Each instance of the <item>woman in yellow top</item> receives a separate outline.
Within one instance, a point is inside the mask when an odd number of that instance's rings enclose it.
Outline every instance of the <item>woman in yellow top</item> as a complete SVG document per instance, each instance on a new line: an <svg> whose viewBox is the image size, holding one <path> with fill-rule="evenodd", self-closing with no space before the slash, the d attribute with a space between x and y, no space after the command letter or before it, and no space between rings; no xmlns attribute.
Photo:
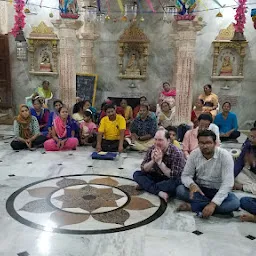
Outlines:
<svg viewBox="0 0 256 256"><path fill-rule="evenodd" d="M43 87L38 87L37 89L37 93L40 94L38 95L46 99L50 99L52 96L52 92L49 87L50 85L49 81L43 81L42 86Z"/></svg>
<svg viewBox="0 0 256 256"><path fill-rule="evenodd" d="M217 114L218 100L218 96L216 94L212 93L212 86L210 84L206 84L204 87L204 93L199 96L199 99L202 99L204 101L203 112L208 112L212 114L213 120Z"/></svg>
<svg viewBox="0 0 256 256"><path fill-rule="evenodd" d="M126 99L122 99L120 105L123 109L125 114L125 118L127 126L129 126L129 125L133 119L133 111L131 107L131 105L130 107L127 103L127 100Z"/></svg>

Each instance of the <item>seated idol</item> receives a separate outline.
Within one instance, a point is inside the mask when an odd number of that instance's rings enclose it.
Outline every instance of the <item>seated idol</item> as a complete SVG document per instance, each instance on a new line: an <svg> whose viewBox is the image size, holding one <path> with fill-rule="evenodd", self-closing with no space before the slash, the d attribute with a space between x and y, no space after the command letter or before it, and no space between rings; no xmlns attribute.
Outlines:
<svg viewBox="0 0 256 256"><path fill-rule="evenodd" d="M105 116L101 119L98 130L97 140L98 141L93 143L93 147L97 147L96 148L98 152L102 151L107 152L122 152L124 148L128 147L128 142L124 140L126 127L126 123L125 119L122 115L116 114L116 109L115 105L111 104L106 104L104 110L107 116Z"/></svg>
<svg viewBox="0 0 256 256"><path fill-rule="evenodd" d="M234 172L235 178L235 184L234 189L243 191L255 194L256 196L256 129L255 127L251 129L249 137L249 141L245 142L243 146L241 154L235 162Z"/></svg>
<svg viewBox="0 0 256 256"><path fill-rule="evenodd" d="M191 130L188 130L185 135L183 141L183 151L187 159L191 152L197 148L198 148L198 141L197 136L200 131L206 130L210 130L214 132L216 136L216 143L218 147L220 143L219 134L219 127L212 123L213 120L211 114L209 113L204 113L206 114L201 114L198 119L198 127L195 128Z"/></svg>
<svg viewBox="0 0 256 256"><path fill-rule="evenodd" d="M199 148L193 151L188 158L183 173L182 171L181 180L183 184L178 187L176 192L178 198L186 202L179 206L178 211L191 211L196 212L198 216L205 218L211 217L214 213L223 214L230 214L239 208L240 204L239 200L231 191L234 184L234 176L233 172L234 164L233 159L230 153L224 149L216 147L216 137L215 133L209 130L205 130L198 133L198 140Z"/></svg>
<svg viewBox="0 0 256 256"><path fill-rule="evenodd" d="M15 118L14 123L14 130L15 138L11 143L11 147L15 150L27 149L32 150L33 148L41 146L46 140L45 136L41 135L40 130L39 124L36 117L32 116L31 114L28 106L23 104L24 105L20 105L19 111L19 115Z"/></svg>
<svg viewBox="0 0 256 256"><path fill-rule="evenodd" d="M176 191L176 187L181 184L180 179L181 174L185 165L185 159L184 155L180 149L170 143L169 134L165 129L161 129L156 132L154 139L154 145L150 148L149 148L143 161L141 165L141 171L136 171L133 175L134 180L139 184L139 188L143 189L150 193L157 195L162 198L167 202L169 197L170 196L174 196Z"/></svg>
<svg viewBox="0 0 256 256"><path fill-rule="evenodd" d="M157 128L157 122L149 116L149 105L146 103L144 103L140 105L140 109L138 117L135 118L131 125L131 140L133 145L131 148L134 150L143 151L147 151L154 143L154 138Z"/></svg>
<svg viewBox="0 0 256 256"><path fill-rule="evenodd" d="M44 147L46 151L51 151L70 150L75 150L78 144L78 140L75 136L76 124L74 120L69 116L67 107L63 106L59 108L59 116L56 117L53 122L52 133L52 139L47 140L44 144Z"/></svg>
<svg viewBox="0 0 256 256"><path fill-rule="evenodd" d="M240 132L236 130L238 130L238 125L236 113L230 112L231 108L231 103L229 102L225 102L222 106L223 111L216 116L214 120L214 122L219 128L220 133L220 137L221 141L231 140L235 140L236 139L240 136Z"/></svg>

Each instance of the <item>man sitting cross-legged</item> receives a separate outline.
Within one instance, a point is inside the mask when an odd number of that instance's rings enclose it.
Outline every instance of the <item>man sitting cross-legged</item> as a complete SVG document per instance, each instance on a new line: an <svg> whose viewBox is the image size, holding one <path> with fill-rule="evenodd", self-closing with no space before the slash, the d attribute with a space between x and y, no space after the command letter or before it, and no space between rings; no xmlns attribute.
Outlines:
<svg viewBox="0 0 256 256"><path fill-rule="evenodd" d="M125 149L128 145L128 144L124 139L124 134L126 127L126 122L124 117L120 115L116 114L115 106L112 104L110 104L105 106L105 110L107 115L101 119L100 124L98 129L97 142L93 143L93 147L96 147L97 151L114 152L119 151L117 152L122 152L124 147Z"/></svg>
<svg viewBox="0 0 256 256"><path fill-rule="evenodd" d="M256 128L252 128L250 132L249 139L246 143L244 143L241 154L235 162L234 173L235 177L235 184L234 189L240 190L251 193L256 194Z"/></svg>
<svg viewBox="0 0 256 256"><path fill-rule="evenodd" d="M158 130L155 135L155 140L154 145L148 150L144 159L141 165L141 171L136 171L133 176L134 180L139 184L139 187L153 194L157 195L162 198L167 202L169 195L174 196L176 188L180 184L180 177L182 172L185 165L185 159L182 151L170 143L169 139L169 135L167 131L163 130Z"/></svg>
<svg viewBox="0 0 256 256"><path fill-rule="evenodd" d="M153 139L157 129L157 125L156 120L152 119L149 115L149 105L146 103L144 103L140 105L139 116L135 118L131 125L131 132L132 136L131 139L133 144L132 149L134 150L143 151L147 151L149 147L150 147L154 144L154 140Z"/></svg>
<svg viewBox="0 0 256 256"><path fill-rule="evenodd" d="M177 210L184 211L192 211L205 218L210 217L213 213L226 214L232 213L232 211L237 210L240 205L238 198L232 193L230 193L234 184L234 177L233 173L234 163L231 154L224 149L216 147L216 137L215 133L209 130L198 132L198 140L199 148L195 149L188 158L183 172L181 178L181 180L184 185L180 185L177 189L177 197L189 203L182 203Z"/></svg>

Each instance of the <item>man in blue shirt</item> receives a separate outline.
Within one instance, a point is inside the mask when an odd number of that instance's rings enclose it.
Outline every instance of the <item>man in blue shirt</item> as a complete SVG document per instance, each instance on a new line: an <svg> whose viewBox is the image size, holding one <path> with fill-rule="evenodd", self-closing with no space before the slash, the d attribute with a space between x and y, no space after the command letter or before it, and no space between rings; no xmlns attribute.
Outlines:
<svg viewBox="0 0 256 256"><path fill-rule="evenodd" d="M223 141L231 140L235 140L240 136L240 132L236 130L239 128L238 127L236 114L232 112L230 112L231 108L231 103L229 102L225 102L222 106L223 112L218 114L215 118L214 123L219 127L220 133L220 140Z"/></svg>
<svg viewBox="0 0 256 256"><path fill-rule="evenodd" d="M153 139L157 130L157 122L149 116L149 105L146 103L144 103L140 105L139 115L135 118L131 125L131 128L130 128L132 136L131 139L133 144L131 148L135 150L142 151L147 151L154 143L154 139Z"/></svg>

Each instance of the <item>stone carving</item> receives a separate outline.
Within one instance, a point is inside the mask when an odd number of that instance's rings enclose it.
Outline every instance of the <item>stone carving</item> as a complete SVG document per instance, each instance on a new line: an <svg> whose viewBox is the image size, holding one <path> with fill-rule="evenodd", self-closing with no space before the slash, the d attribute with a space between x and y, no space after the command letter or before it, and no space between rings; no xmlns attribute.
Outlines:
<svg viewBox="0 0 256 256"><path fill-rule="evenodd" d="M49 27L42 21L37 27L32 27L32 31L29 35L28 40L29 46L28 50L29 50L30 73L36 75L58 75L58 42L59 40L57 35L53 32L53 28Z"/></svg>
<svg viewBox="0 0 256 256"><path fill-rule="evenodd" d="M132 23L130 27L124 31L120 38L118 42L119 44L119 78L124 79L146 79L147 72L149 40L142 30L136 26L136 23Z"/></svg>
<svg viewBox="0 0 256 256"><path fill-rule="evenodd" d="M247 41L232 41L235 31L233 24L230 24L227 29L222 29L217 37L215 41L213 41L214 51L213 55L214 55L213 59L212 80L240 80L244 78L244 59L246 54L246 50L248 43Z"/></svg>
<svg viewBox="0 0 256 256"><path fill-rule="evenodd" d="M0 34L8 34L8 5L7 1L0 1L0 14L1 12L0 19Z"/></svg>
<svg viewBox="0 0 256 256"><path fill-rule="evenodd" d="M184 123L189 123L191 119L192 103L194 75L195 75L195 55L196 39L197 31L201 30L205 24L202 22L195 19L192 21L188 20L174 21L173 23L176 33L175 39L176 57L176 63L174 71L174 82L172 83L176 85L176 101L175 120L174 124L177 125Z"/></svg>
<svg viewBox="0 0 256 256"><path fill-rule="evenodd" d="M76 55L74 46L76 43L76 32L82 25L82 21L74 20L62 19L60 20L52 21L53 25L59 30L60 44L60 71L59 86L60 100L61 98L70 109L76 102Z"/></svg>

